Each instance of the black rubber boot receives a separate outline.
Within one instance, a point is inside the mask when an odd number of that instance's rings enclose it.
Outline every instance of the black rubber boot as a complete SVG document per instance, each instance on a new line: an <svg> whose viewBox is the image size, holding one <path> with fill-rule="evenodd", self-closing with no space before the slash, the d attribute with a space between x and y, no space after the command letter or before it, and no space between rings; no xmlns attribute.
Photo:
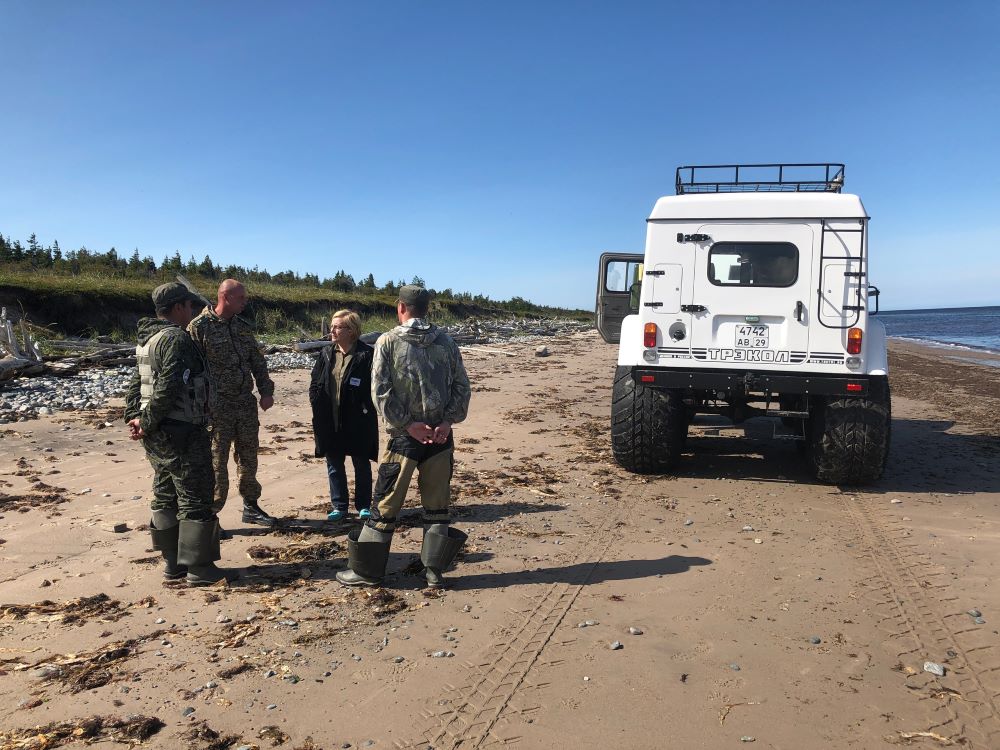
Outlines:
<svg viewBox="0 0 1000 750"><path fill-rule="evenodd" d="M385 574L392 538L392 532L381 532L366 525L361 528L351 530L348 535L348 554L349 570L336 573L337 580L344 585L353 587L364 586L376 587L381 585Z"/></svg>
<svg viewBox="0 0 1000 750"><path fill-rule="evenodd" d="M259 506L257 501L250 503L244 502L242 518L243 523L247 523L269 527L276 525L276 519L267 513Z"/></svg>
<svg viewBox="0 0 1000 750"><path fill-rule="evenodd" d="M186 579L189 585L210 585L222 580L233 581L239 576L236 572L220 569L214 563L221 558L219 543L218 522L214 516L211 520L181 520L179 526L178 562L188 567Z"/></svg>
<svg viewBox="0 0 1000 750"><path fill-rule="evenodd" d="M437 523L425 525L423 541L421 551L421 561L425 568L425 576L429 588L440 588L448 584L442 574L451 564L468 538L465 533L446 524Z"/></svg>
<svg viewBox="0 0 1000 750"><path fill-rule="evenodd" d="M163 576L167 579L174 580L184 577L187 573L187 567L178 564L178 550L179 528L175 511L153 511L150 523L150 531L153 549L160 551L165 563Z"/></svg>

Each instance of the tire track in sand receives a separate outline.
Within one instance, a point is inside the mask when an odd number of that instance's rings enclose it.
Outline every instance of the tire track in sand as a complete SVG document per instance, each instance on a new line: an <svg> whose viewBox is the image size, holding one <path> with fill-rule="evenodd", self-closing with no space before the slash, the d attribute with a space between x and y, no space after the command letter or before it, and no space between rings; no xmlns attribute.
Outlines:
<svg viewBox="0 0 1000 750"><path fill-rule="evenodd" d="M615 541L619 520L616 514L606 516L604 522L589 535L589 541L573 559L571 566L579 567L572 580L551 584L524 609L514 613L522 616L503 643L496 643L467 665L467 680L458 686L448 685L434 708L422 713L427 724L416 740L396 744L400 750L450 750L505 746L518 742L519 736L503 736L500 726L506 717L518 714L529 714L538 709L537 705L515 705L515 700L533 689L542 689L545 684L529 685L527 677L593 573Z"/></svg>
<svg viewBox="0 0 1000 750"><path fill-rule="evenodd" d="M933 723L927 730L943 735L958 745L974 750L989 750L1000 746L1000 651L995 643L987 642L985 628L968 626L971 620L956 598L948 595L947 583L937 581L945 572L936 568L916 544L901 536L901 530L875 506L876 499L846 495L845 504L858 530L863 554L873 564L875 575L867 584L874 601L879 624L893 642L898 642L900 663L921 670L925 660L939 662L946 658L948 671L943 679L922 671L907 675L906 686L918 693Z"/></svg>

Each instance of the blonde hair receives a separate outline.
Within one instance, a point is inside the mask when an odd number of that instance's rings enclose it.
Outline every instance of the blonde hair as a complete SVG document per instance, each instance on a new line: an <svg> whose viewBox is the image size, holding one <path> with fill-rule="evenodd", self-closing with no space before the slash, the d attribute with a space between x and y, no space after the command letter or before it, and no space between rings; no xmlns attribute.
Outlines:
<svg viewBox="0 0 1000 750"><path fill-rule="evenodd" d="M354 338L357 339L361 337L361 320L359 314L353 311L344 309L334 313L331 318L331 328L334 321L338 319L342 319L344 323L348 326Z"/></svg>

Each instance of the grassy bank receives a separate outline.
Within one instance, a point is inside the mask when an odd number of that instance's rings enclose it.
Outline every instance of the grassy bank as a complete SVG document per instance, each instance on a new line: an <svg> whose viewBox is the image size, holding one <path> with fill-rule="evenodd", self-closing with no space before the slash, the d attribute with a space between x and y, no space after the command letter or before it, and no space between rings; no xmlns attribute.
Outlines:
<svg viewBox="0 0 1000 750"><path fill-rule="evenodd" d="M29 321L48 330L51 335L110 335L113 339L129 340L133 339L138 319L152 314L151 291L159 283L147 280L96 275L62 275L0 271L0 303L18 319L22 310ZM317 336L334 311L346 308L361 313L365 330L384 330L395 322L395 296L384 292L338 291L305 286L267 283L246 283L251 298L246 315L255 320L259 334L266 340L300 335ZM513 311L487 304L439 298L432 301L431 318L437 323L447 325L471 317L563 317L578 320L592 320L592 315L587 311L552 308ZM216 281L193 277L192 282L208 299L215 299Z"/></svg>

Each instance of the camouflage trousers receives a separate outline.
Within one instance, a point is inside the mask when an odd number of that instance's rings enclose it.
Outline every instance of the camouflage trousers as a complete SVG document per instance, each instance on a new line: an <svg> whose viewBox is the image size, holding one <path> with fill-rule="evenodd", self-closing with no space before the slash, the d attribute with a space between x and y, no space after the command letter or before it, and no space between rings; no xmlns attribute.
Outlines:
<svg viewBox="0 0 1000 750"><path fill-rule="evenodd" d="M158 431L142 440L149 461L154 471L151 511L171 510L176 512L179 520L208 520L213 516L212 505L214 482L209 434L204 427L187 424L162 425Z"/></svg>
<svg viewBox="0 0 1000 750"><path fill-rule="evenodd" d="M259 439L259 421L256 400L252 394L247 394L225 402L225 407L219 407L213 412L212 445L212 458L215 475L215 494L212 508L217 513L221 512L227 500L229 488L228 464L230 453L234 454L237 471L239 492L245 503L257 503L263 490L257 479Z"/></svg>
<svg viewBox="0 0 1000 750"><path fill-rule="evenodd" d="M414 471L418 473L418 486L425 523L449 523L450 483L452 477L454 445L452 435L444 445L424 445L409 436L390 437L380 461L368 525L382 532L391 532L395 529L398 515L403 505Z"/></svg>

